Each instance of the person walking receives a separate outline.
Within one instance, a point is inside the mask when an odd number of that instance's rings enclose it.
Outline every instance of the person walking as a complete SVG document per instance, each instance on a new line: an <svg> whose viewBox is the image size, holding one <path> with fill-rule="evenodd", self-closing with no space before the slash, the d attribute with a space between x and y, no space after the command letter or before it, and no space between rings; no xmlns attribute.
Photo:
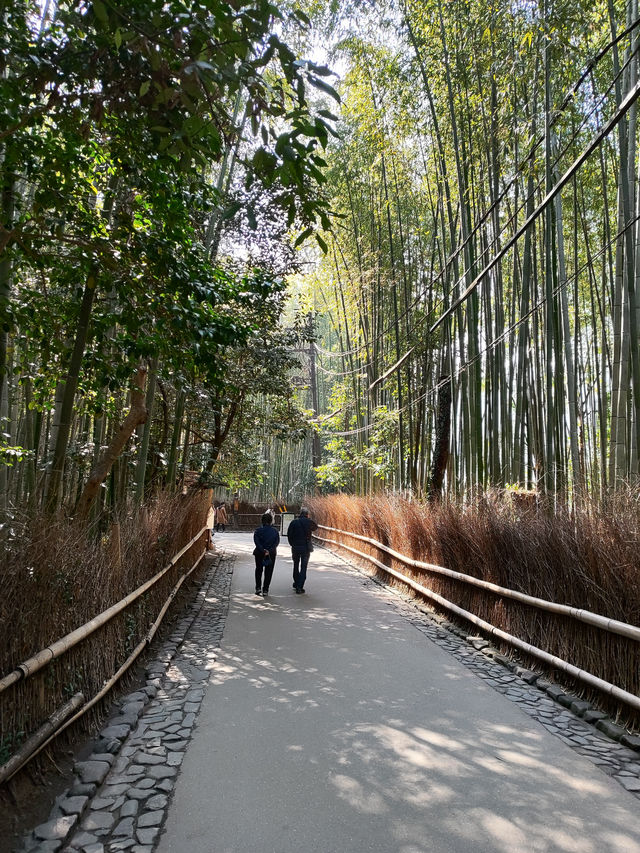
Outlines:
<svg viewBox="0 0 640 853"><path fill-rule="evenodd" d="M221 503L217 509L216 520L217 522L216 529L219 533L221 527L223 532L225 532L225 527L228 522L228 518L225 505L224 503Z"/></svg>
<svg viewBox="0 0 640 853"><path fill-rule="evenodd" d="M272 526L272 515L266 512L261 519L261 527L254 531L254 541L255 547L253 552L255 559L255 595L267 596L273 573L278 545L280 540L279 534L276 528Z"/></svg>
<svg viewBox="0 0 640 853"><path fill-rule="evenodd" d="M313 549L311 536L318 527L317 523L309 517L309 510L302 506L298 517L290 523L287 532L287 537L291 547L293 563L293 586L297 594L305 593L304 587L306 582L307 568L310 554Z"/></svg>
<svg viewBox="0 0 640 853"><path fill-rule="evenodd" d="M213 549L213 539L215 523L215 508L212 504L209 508L206 523L208 529L207 538L207 550Z"/></svg>

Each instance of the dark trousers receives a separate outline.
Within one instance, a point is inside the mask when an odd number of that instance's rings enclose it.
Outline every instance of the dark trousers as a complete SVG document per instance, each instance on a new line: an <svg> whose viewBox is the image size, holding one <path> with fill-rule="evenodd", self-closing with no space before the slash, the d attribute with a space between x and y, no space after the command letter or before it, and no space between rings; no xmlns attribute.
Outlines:
<svg viewBox="0 0 640 853"><path fill-rule="evenodd" d="M293 582L297 589L303 589L306 579L309 556L309 549L305 546L292 546L293 572Z"/></svg>
<svg viewBox="0 0 640 853"><path fill-rule="evenodd" d="M276 556L276 552L270 552L271 564L267 567L263 567L263 555L254 555L255 559L255 586L256 590L262 589L264 591L268 591L273 574ZM264 582L262 577L264 571Z"/></svg>

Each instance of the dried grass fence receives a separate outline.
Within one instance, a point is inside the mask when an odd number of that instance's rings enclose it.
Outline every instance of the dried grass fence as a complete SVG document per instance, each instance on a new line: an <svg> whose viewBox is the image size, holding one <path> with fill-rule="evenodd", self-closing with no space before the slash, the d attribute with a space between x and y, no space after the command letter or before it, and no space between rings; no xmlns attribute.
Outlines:
<svg viewBox="0 0 640 853"><path fill-rule="evenodd" d="M48 526L41 520L29 522L11 542L0 566L0 674L6 674L0 683L11 682L0 694L0 765L17 752L22 743L55 714L71 717L78 708L78 693L87 701L99 694L133 651L146 645L144 640L179 581L204 551L206 519L211 493L199 491L188 495L162 498L153 506L113 527L109 535L96 542L74 524L62 521ZM23 670L38 669L31 676L15 681L10 674L25 661L120 602L168 566L172 564L153 585L97 629L41 668L29 666ZM93 712L84 718L86 727L101 708L96 701ZM193 539L193 543L178 560L171 560ZM70 702L67 712L59 710Z"/></svg>
<svg viewBox="0 0 640 853"><path fill-rule="evenodd" d="M391 497L368 499L338 496L310 500L316 519L323 525L368 537L416 561L433 564L538 598L597 613L612 620L636 626L640 623L640 521L637 496L630 494L605 507L586 507L572 513L559 513L552 517L531 509L522 512L513 502L491 497L464 508L451 505L432 507ZM637 697L640 690L640 644L633 637L611 633L562 613L552 613L440 573L408 566L375 546L334 532L330 537L361 551L506 633L517 637ZM586 687L586 694L630 725L639 726L640 713ZM568 676L557 674L559 680Z"/></svg>

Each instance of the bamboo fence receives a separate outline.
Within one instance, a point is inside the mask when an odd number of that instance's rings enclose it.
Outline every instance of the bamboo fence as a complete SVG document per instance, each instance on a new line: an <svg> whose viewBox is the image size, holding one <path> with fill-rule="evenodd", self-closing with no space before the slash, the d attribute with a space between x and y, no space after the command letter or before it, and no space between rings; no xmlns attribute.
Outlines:
<svg viewBox="0 0 640 853"><path fill-rule="evenodd" d="M320 541L336 545L369 562L440 606L471 623L490 635L497 637L522 652L543 662L547 665L624 704L636 711L640 711L640 696L619 687L495 626L415 580L372 556L337 540L314 534ZM432 573L483 589L503 598L510 599L545 612L580 621L603 631L640 642L640 628L582 609L560 604L512 590L472 576L450 570L441 566L412 559L371 538L348 531L319 524L319 529L361 541L411 568Z"/></svg>
<svg viewBox="0 0 640 853"><path fill-rule="evenodd" d="M39 729L0 768L0 784L4 784L62 732L99 702L112 688L150 643L175 596L183 583L199 565L206 552L205 547L191 567L178 579L146 635L136 646L116 672L88 702L80 692L55 711ZM0 693L31 676L86 639L109 622L158 583L198 541L209 529L204 526L185 546L178 551L165 567L131 593L108 609L29 658L0 680Z"/></svg>

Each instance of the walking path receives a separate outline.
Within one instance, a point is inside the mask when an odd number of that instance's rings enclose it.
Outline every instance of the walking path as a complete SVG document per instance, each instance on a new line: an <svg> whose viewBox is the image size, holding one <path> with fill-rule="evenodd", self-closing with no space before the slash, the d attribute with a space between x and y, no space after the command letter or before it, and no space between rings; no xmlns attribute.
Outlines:
<svg viewBox="0 0 640 853"><path fill-rule="evenodd" d="M296 596L291 588L291 562L283 547L277 559L269 599L254 596L252 542L249 534L227 533L217 538L226 555L209 573L193 613L178 628L157 662L149 667L147 688L128 697L121 714L106 727L91 759L78 767L79 779L47 823L36 829L28 850L91 853L295 853L305 849L317 853L531 853L539 851L640 853L640 754L608 738L402 598L361 575L328 550L313 552L305 596Z"/></svg>

